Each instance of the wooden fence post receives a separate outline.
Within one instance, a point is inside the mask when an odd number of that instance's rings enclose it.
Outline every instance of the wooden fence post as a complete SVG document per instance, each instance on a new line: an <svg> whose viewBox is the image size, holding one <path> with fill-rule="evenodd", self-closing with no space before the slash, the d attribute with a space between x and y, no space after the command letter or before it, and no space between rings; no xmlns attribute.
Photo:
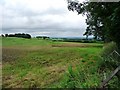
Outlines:
<svg viewBox="0 0 120 90"><path fill-rule="evenodd" d="M101 84L100 87L101 88L105 87L108 83L113 77L114 76L118 73L120 72L120 66L118 66L109 77L104 80Z"/></svg>

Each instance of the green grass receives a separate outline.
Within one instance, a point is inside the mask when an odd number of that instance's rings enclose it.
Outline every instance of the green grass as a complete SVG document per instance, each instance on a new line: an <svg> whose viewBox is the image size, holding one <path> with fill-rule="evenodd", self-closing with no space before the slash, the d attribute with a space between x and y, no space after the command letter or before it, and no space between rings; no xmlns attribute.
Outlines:
<svg viewBox="0 0 120 90"><path fill-rule="evenodd" d="M46 45L50 43L50 41L47 42L43 40L33 39L29 39L19 38L15 39L17 38L11 38L13 37L9 38L3 38L2 40L3 46L14 46L18 45L21 46L25 46L38 45Z"/></svg>
<svg viewBox="0 0 120 90"><path fill-rule="evenodd" d="M97 72L99 65L100 60L99 62L98 56L100 52L102 49L102 44L94 43L90 44L88 43L84 43L62 42L54 42L50 40L27 39L18 38L2 38L2 47L3 55L2 53L3 67L3 74L3 87L10 87L17 88L21 87L25 88L36 87L43 87L41 88L50 87L67 87L71 86L82 87L92 87L97 86L100 81L100 79L98 75L97 76ZM87 78L85 82L81 83L82 79L80 79L79 83L77 84L71 85L71 82L67 83L68 79L73 79L69 77L69 75L71 70L73 70L74 75L76 73L73 78L78 78L74 80L76 84L76 82L79 78L83 78L85 73Z"/></svg>

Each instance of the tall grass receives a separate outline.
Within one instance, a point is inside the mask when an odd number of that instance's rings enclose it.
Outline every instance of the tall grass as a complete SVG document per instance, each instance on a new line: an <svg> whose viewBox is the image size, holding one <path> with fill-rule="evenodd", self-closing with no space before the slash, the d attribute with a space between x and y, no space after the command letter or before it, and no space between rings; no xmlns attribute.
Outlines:
<svg viewBox="0 0 120 90"><path fill-rule="evenodd" d="M99 58L100 57L96 57L97 60L96 60L97 62L95 65L91 66L90 63L94 64L92 63L94 62L87 63L89 64L83 64L86 63L81 61L79 65L76 66L76 68L74 68L70 65L68 68L68 72L66 73L65 74L64 80L62 81L61 86L61 87L68 88L98 88L101 82L101 78L98 72L100 65L99 67L99 63L101 62L97 61Z"/></svg>
<svg viewBox="0 0 120 90"><path fill-rule="evenodd" d="M90 62L89 63L84 65L85 62L86 64L86 60L87 62L88 63L88 59L89 61L88 57L82 60L81 59L80 65L76 66L76 68L74 68L70 65L68 68L68 72L65 75L65 77L62 83L61 82L61 87L70 88L99 88L101 83L105 79L109 76L110 76L112 71L119 65L120 65L118 58L114 57L112 57L113 59L112 61L109 57L114 50L118 51L116 44L116 43L113 42L106 44L102 51L100 55L102 58L102 60L99 56L98 58L99 55L97 54L98 56L93 58L97 61L95 66L92 62ZM108 84L107 87L110 88L120 88L120 84L119 80L120 80L119 78L115 76ZM90 63L92 63L92 64L91 66Z"/></svg>

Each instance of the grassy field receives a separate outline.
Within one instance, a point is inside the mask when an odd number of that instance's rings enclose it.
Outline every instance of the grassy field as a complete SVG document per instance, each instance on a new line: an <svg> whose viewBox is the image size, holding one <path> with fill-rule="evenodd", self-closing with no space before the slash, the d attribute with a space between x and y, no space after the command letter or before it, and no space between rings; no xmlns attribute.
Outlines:
<svg viewBox="0 0 120 90"><path fill-rule="evenodd" d="M54 42L50 40L31 39L13 38L3 38L2 41L2 66L3 64L2 72L3 78L2 76L3 83L2 87L8 88L12 87L13 88L24 88L37 87L46 88L50 87L51 88L58 87L62 87L62 88L71 86L72 88L73 82L72 85L68 81L68 79L72 79L68 75L75 72L77 76L76 75L74 79L78 77L77 79L72 81L76 81L78 80L79 82L77 87L97 87L101 80L99 75L97 75L99 64L100 62L98 57L103 45L98 43L83 43L63 42ZM83 83L81 83L82 79L85 79Z"/></svg>

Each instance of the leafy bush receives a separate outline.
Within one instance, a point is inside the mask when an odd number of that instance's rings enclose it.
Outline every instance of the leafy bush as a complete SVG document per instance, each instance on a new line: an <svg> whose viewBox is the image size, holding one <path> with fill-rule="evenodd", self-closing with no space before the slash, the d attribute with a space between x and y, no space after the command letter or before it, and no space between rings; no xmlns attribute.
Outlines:
<svg viewBox="0 0 120 90"><path fill-rule="evenodd" d="M119 52L117 46L115 42L110 42L112 43L109 43L105 45L101 54L102 59L103 61L101 62L105 65L104 66L111 68L109 67L116 68L120 63L119 58L120 58L118 54L115 52Z"/></svg>
<svg viewBox="0 0 120 90"><path fill-rule="evenodd" d="M110 42L112 43L107 43L104 47L102 53L101 51L101 55L102 59L100 65L101 63L100 70L101 72L100 73L102 77L102 79L106 79L107 77L111 75L112 71L114 71L120 64L120 56L118 55L119 53L117 55L117 52L119 52L118 48L115 42ZM108 82L108 87L111 88L120 88L120 82L119 81L120 77L116 76L118 77L115 76L111 79L113 80L110 80L109 84Z"/></svg>
<svg viewBox="0 0 120 90"><path fill-rule="evenodd" d="M111 42L106 44L105 45L101 54L103 56L109 55L111 53L115 50L117 50L117 46L115 42Z"/></svg>

